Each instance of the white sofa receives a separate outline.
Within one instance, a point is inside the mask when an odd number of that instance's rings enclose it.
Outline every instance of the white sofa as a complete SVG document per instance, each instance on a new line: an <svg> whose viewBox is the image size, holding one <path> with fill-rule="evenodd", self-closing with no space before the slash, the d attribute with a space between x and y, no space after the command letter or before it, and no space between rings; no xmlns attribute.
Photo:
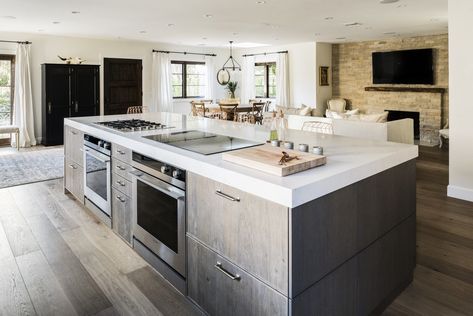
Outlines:
<svg viewBox="0 0 473 316"><path fill-rule="evenodd" d="M355 120L339 119L333 119L321 117L294 115L287 115L288 123L288 128L293 129L301 130L304 123L314 121L332 124L333 134L357 138L386 141L410 144L414 144L413 119L405 119L381 123Z"/></svg>

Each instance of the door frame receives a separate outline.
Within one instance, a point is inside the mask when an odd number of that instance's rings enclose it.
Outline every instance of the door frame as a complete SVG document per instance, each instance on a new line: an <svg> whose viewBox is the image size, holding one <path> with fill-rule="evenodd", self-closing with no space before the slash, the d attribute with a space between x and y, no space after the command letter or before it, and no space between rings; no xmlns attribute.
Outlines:
<svg viewBox="0 0 473 316"><path fill-rule="evenodd" d="M0 55L0 59L5 60L10 60L11 64L11 84L10 88L11 100L11 112L10 124L13 124L14 108L14 102L15 80L15 70L16 56L15 54L1 53ZM11 133L9 138L1 138L0 141L0 146L9 145L11 145Z"/></svg>
<svg viewBox="0 0 473 316"><path fill-rule="evenodd" d="M101 67L102 75L101 88L103 92L101 95L100 115L105 115L106 97L107 97L106 92L108 88L107 77L107 70L110 61L117 60L128 62L132 61L137 62L135 61L140 61L141 65L141 73L140 88L141 92L140 97L140 105L143 105L143 59L137 58L132 58L112 57L103 57L103 67Z"/></svg>

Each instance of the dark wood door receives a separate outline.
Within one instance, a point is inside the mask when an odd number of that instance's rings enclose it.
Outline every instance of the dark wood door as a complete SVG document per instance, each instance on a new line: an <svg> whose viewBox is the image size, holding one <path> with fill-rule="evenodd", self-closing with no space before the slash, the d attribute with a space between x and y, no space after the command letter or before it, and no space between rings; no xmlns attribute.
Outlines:
<svg viewBox="0 0 473 316"><path fill-rule="evenodd" d="M82 65L77 67L73 67L73 105L71 109L71 116L75 117L82 116L94 116L99 114L99 66L84 66Z"/></svg>
<svg viewBox="0 0 473 316"><path fill-rule="evenodd" d="M64 118L69 117L70 115L70 106L73 100L71 95L72 83L71 68L64 65L48 65L46 71L46 92L45 109L43 109L46 119L46 141L46 145L54 145L63 143L63 130Z"/></svg>
<svg viewBox="0 0 473 316"><path fill-rule="evenodd" d="M142 106L142 60L132 59L124 59L104 58L104 115L121 114L125 114L129 106Z"/></svg>

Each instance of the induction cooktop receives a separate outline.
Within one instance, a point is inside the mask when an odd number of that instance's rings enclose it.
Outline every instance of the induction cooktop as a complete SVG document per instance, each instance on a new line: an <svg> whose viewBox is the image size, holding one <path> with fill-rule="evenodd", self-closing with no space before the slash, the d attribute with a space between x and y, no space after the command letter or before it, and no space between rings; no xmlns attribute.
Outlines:
<svg viewBox="0 0 473 316"><path fill-rule="evenodd" d="M188 130L190 131L185 131L163 134L151 135L142 137L179 148L205 155L210 155L240 149L256 146L265 144L262 143L244 139L227 136L206 132L195 130Z"/></svg>

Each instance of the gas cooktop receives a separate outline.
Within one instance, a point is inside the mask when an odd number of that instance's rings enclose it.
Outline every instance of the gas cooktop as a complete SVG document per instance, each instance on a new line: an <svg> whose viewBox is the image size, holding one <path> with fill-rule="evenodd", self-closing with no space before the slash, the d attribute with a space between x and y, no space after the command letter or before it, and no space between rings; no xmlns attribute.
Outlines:
<svg viewBox="0 0 473 316"><path fill-rule="evenodd" d="M227 136L206 132L195 130L190 130L188 131L184 131L172 133L144 136L142 137L148 139L190 151L205 155L209 155L255 146L262 145L263 143L253 141L234 137Z"/></svg>
<svg viewBox="0 0 473 316"><path fill-rule="evenodd" d="M137 119L132 119L130 120L121 120L102 122L95 123L108 128L109 128L123 132L143 131L152 130L158 130L174 128L172 126L168 126L161 123L154 122Z"/></svg>

